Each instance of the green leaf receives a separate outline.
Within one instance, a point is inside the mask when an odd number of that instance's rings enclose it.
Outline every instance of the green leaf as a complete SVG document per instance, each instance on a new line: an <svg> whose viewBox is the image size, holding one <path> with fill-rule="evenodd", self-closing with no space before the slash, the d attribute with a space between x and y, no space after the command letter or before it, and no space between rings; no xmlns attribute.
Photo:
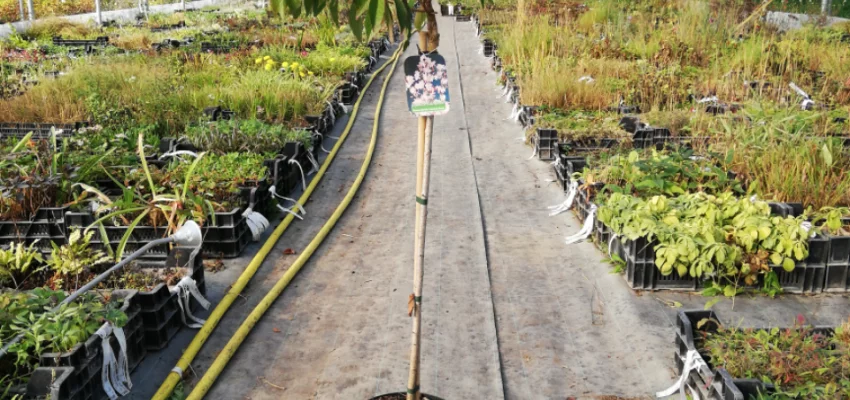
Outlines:
<svg viewBox="0 0 850 400"><path fill-rule="evenodd" d="M782 264L784 270L788 272L790 272L794 270L795 269L795 265L794 261L790 258L785 258Z"/></svg>
<svg viewBox="0 0 850 400"><path fill-rule="evenodd" d="M289 14L295 18L297 18L300 16L302 8L302 2L299 0L284 0L286 8ZM306 0L310 2L315 0Z"/></svg>
<svg viewBox="0 0 850 400"><path fill-rule="evenodd" d="M405 0L395 0L396 15L400 29L404 32L410 32L411 28L411 14L410 7Z"/></svg>
<svg viewBox="0 0 850 400"><path fill-rule="evenodd" d="M369 0L369 4L368 11L366 19L366 33L369 34L380 24L384 17L385 7L384 0Z"/></svg>
<svg viewBox="0 0 850 400"><path fill-rule="evenodd" d="M833 165L833 158L832 153L830 149L827 144L824 144L822 148L822 155L824 162L827 166L832 167Z"/></svg>
<svg viewBox="0 0 850 400"><path fill-rule="evenodd" d="M722 297L714 297L707 302L704 307L704 310L708 310L710 309L715 305L722 300ZM698 328L700 327L699 325Z"/></svg>
<svg viewBox="0 0 850 400"><path fill-rule="evenodd" d="M339 5L338 0L330 0L328 6L331 18L335 25L339 25ZM281 0L276 0L279 1Z"/></svg>
<svg viewBox="0 0 850 400"><path fill-rule="evenodd" d="M363 27L362 22L357 15L356 7L351 7L349 10L349 24L352 30L352 32L358 40L362 40Z"/></svg>
<svg viewBox="0 0 850 400"><path fill-rule="evenodd" d="M735 287L731 285L728 285L723 288L723 292L724 296L729 297L733 297L736 295L736 291Z"/></svg>

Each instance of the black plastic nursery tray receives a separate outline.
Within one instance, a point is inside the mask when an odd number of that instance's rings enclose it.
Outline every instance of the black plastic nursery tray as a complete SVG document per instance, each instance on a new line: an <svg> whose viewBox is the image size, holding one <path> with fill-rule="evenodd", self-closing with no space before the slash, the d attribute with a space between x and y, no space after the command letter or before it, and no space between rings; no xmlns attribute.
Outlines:
<svg viewBox="0 0 850 400"><path fill-rule="evenodd" d="M31 132L33 138L42 139L51 138L54 129L58 138L67 137L73 135L76 131L89 125L88 122L78 122L70 124L50 123L36 123L14 122L8 122L6 123L0 123L0 139L15 138L22 138Z"/></svg>
<svg viewBox="0 0 850 400"><path fill-rule="evenodd" d="M687 388L702 399L717 400L745 400L757 398L759 392L768 394L773 391L773 386L754 379L742 379L733 377L723 368L714 364L709 354L703 353L703 335L707 333L716 332L722 322L718 315L714 311L706 310L678 311L675 342L676 346L674 357L680 375L682 374L686 357L689 351L696 351L698 355L698 367L689 373L687 379ZM832 336L835 328L829 327L814 327L811 333L827 336ZM771 329L767 327L762 329Z"/></svg>
<svg viewBox="0 0 850 400"><path fill-rule="evenodd" d="M53 400L99 400L105 398L102 387L101 372L103 362L102 339L94 333L89 339L77 345L66 353L45 353L40 356L39 366L31 375L24 394L25 398L49 398ZM140 311L136 303L137 290L114 290L111 296L120 296L124 302L121 310L127 314L128 320L124 328L128 346L128 360L132 367L136 367L144 356L134 344L138 343L142 334L140 322ZM118 343L110 341L114 351L119 351Z"/></svg>
<svg viewBox="0 0 850 400"><path fill-rule="evenodd" d="M7 247L21 242L26 246L33 245L44 254L52 251L52 243L59 245L67 243L68 233L65 222L64 214L68 209L67 207L55 208L49 208L45 207L38 210L31 220L21 221L0 221L0 247Z"/></svg>

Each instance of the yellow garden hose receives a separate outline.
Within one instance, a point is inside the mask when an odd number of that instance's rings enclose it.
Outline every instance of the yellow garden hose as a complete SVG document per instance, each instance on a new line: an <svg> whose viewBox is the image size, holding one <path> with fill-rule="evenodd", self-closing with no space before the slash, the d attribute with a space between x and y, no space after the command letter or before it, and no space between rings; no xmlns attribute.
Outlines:
<svg viewBox="0 0 850 400"><path fill-rule="evenodd" d="M254 325L300 269L322 241L347 207L362 182L371 159L376 144L378 119L387 85L396 66L399 57L406 47L408 41L404 41L391 58L393 64L380 92L370 146L360 172L352 187L334 213L316 236L272 289L257 306L219 354L210 368L192 392L188 398L198 398L203 397ZM223 316L262 264L284 232L294 219L294 215L288 214L267 240L237 280L212 312L185 351L175 367L152 398L152 400L166 400L182 377L182 371L186 370L205 343ZM327 170L352 128L363 97L373 81L388 66L389 61L374 72L362 89L361 95L357 100L344 130L315 177L299 199L297 204L305 204Z"/></svg>

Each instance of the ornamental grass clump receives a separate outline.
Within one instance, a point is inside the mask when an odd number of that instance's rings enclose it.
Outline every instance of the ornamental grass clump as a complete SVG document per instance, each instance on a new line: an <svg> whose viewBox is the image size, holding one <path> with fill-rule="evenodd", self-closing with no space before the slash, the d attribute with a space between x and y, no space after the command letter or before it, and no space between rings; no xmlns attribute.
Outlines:
<svg viewBox="0 0 850 400"><path fill-rule="evenodd" d="M310 133L303 130L294 130L279 124L268 124L262 121L254 119L233 119L210 122L205 122L187 127L181 139L200 149L217 154L222 154L234 152L269 153L275 153L281 151L287 142L300 142L306 147L310 147Z"/></svg>

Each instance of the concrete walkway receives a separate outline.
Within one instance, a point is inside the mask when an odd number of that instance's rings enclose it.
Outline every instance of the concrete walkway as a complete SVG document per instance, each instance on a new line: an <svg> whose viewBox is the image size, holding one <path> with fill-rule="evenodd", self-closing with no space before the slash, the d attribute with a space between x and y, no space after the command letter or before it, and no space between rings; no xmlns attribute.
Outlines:
<svg viewBox="0 0 850 400"><path fill-rule="evenodd" d="M219 399L365 399L379 394L406 390L411 320L405 311L412 284L416 120L407 110L404 95L403 73L400 66L389 85L380 124L379 143L368 176L354 201L333 232L249 336L207 397ZM429 214L423 316L422 390L449 399L500 399L503 393L480 210L477 198L468 141L461 109L436 120ZM370 137L376 92L381 82L375 81L348 140L307 209L309 218L282 239L263 269L271 271L250 286L244 306L229 313L192 367L201 375L242 319L296 257L282 255L286 248L302 250L346 192L358 170ZM444 33L442 49L452 68L450 77L452 93L461 93L451 31ZM414 45L402 57L416 54Z"/></svg>

